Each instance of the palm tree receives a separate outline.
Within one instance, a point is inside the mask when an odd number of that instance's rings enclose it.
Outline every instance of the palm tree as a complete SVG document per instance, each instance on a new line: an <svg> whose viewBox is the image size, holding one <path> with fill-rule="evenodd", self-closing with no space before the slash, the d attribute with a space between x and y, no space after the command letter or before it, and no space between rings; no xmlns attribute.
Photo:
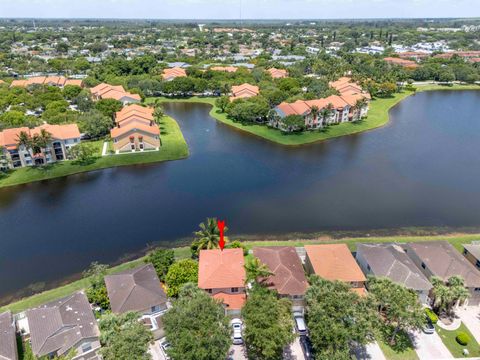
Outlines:
<svg viewBox="0 0 480 360"><path fill-rule="evenodd" d="M462 303L469 298L470 294L468 290L465 286L464 279L460 276L453 276L448 279L448 285L450 289L451 293L451 297L452 301L448 305L447 309L447 313L450 315L454 305L458 303Z"/></svg>
<svg viewBox="0 0 480 360"><path fill-rule="evenodd" d="M316 122L319 112L319 108L315 105L311 107L311 112L313 119L314 122Z"/></svg>
<svg viewBox="0 0 480 360"><path fill-rule="evenodd" d="M159 124L161 120L165 115L164 109L162 104L157 100L155 103L155 105L153 115L157 124Z"/></svg>
<svg viewBox="0 0 480 360"><path fill-rule="evenodd" d="M264 264L263 264L258 258L255 257L248 259L244 266L246 273L246 282L248 283L254 281L258 281L262 284L269 276L273 275L273 274L268 267Z"/></svg>
<svg viewBox="0 0 480 360"><path fill-rule="evenodd" d="M430 279L430 281L433 286L432 291L433 298L432 302L432 306L436 313L438 314L444 310L449 300L450 295L449 290L442 279L435 276Z"/></svg>
<svg viewBox="0 0 480 360"><path fill-rule="evenodd" d="M20 149L20 147L24 147L30 154L31 155L32 142L32 138L31 137L27 132L23 131L21 131L17 136L17 145Z"/></svg>
<svg viewBox="0 0 480 360"><path fill-rule="evenodd" d="M199 223L200 230L195 232L195 238L191 246L192 256L194 257L198 256L200 250L207 249L214 249L219 248L220 234L216 218L207 218L205 223ZM225 233L228 229L226 226L224 230ZM225 236L225 243L228 240Z"/></svg>
<svg viewBox="0 0 480 360"><path fill-rule="evenodd" d="M52 139L52 135L46 130L45 129L41 129L39 134L34 136L33 141L33 147L37 150L39 150L34 153L39 153L43 150L47 148L48 144L50 143Z"/></svg>

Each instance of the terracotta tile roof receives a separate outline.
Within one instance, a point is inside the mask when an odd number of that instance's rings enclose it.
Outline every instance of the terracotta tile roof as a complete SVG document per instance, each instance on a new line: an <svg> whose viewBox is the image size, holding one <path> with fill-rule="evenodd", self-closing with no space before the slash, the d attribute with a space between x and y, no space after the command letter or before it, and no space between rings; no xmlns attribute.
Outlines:
<svg viewBox="0 0 480 360"><path fill-rule="evenodd" d="M11 87L26 87L27 85L27 80L23 79L19 80L13 80L10 86Z"/></svg>
<svg viewBox="0 0 480 360"><path fill-rule="evenodd" d="M254 255L275 274L264 281L272 288L276 289L279 294L284 295L304 295L308 286L308 284L302 263L296 252L295 248L287 246L281 247L257 247L252 250Z"/></svg>
<svg viewBox="0 0 480 360"><path fill-rule="evenodd" d="M142 122L133 121L119 127L115 127L111 129L111 137L114 138L121 136L131 131L142 131L149 134L156 135L160 135L160 130L157 124L153 124L150 126Z"/></svg>
<svg viewBox="0 0 480 360"><path fill-rule="evenodd" d="M83 86L83 81L75 79L68 79L62 76L39 76L35 77L31 77L27 79L17 80L12 81L11 87L17 86L18 87L25 87L33 85L44 85L59 86L72 85Z"/></svg>
<svg viewBox="0 0 480 360"><path fill-rule="evenodd" d="M130 311L140 311L157 306L166 305L167 298L154 267L150 263L136 268L127 270L114 274L105 276L105 281L112 310L115 313L122 313Z"/></svg>
<svg viewBox="0 0 480 360"><path fill-rule="evenodd" d="M232 73L237 71L238 69L237 67L229 66L213 66L215 67L211 67L210 70L215 71L219 71Z"/></svg>
<svg viewBox="0 0 480 360"><path fill-rule="evenodd" d="M336 95L332 95L324 99L327 103L328 104L332 104L332 106L336 109L344 109L349 104L344 100L343 100L341 96Z"/></svg>
<svg viewBox="0 0 480 360"><path fill-rule="evenodd" d="M284 78L288 76L288 74L287 70L283 69L271 68L267 70L270 74L272 78Z"/></svg>
<svg viewBox="0 0 480 360"><path fill-rule="evenodd" d="M220 293L214 294L213 297L214 298L222 301L223 304L227 306L228 309L234 310L238 310L242 308L246 301L246 295L245 293L233 294L229 294L221 292Z"/></svg>
<svg viewBox="0 0 480 360"><path fill-rule="evenodd" d="M302 115L302 116L307 114L310 112L310 108L306 102L301 100L297 100L296 102L292 103L283 102L277 106L277 109L280 110L283 115L283 116L296 115Z"/></svg>
<svg viewBox="0 0 480 360"><path fill-rule="evenodd" d="M83 87L83 80L79 79L66 79L65 86L70 85L76 86Z"/></svg>
<svg viewBox="0 0 480 360"><path fill-rule="evenodd" d="M163 79L172 79L178 77L186 77L187 75L185 69L177 67L173 67L175 68L168 68L163 70L163 74L162 75Z"/></svg>
<svg viewBox="0 0 480 360"><path fill-rule="evenodd" d="M54 139L63 140L78 138L80 138L80 132L76 124L56 125L44 124L43 125L30 129L27 127L16 128L6 129L0 132L0 146L16 148L18 141L18 137L21 132L25 132L31 136L36 134L40 134L40 130L44 129L50 133Z"/></svg>
<svg viewBox="0 0 480 360"><path fill-rule="evenodd" d="M246 83L244 83L244 84L236 86L232 86L231 90L232 94L230 98L231 101L241 98L246 98L256 96L259 94L259 87L257 86Z"/></svg>
<svg viewBox="0 0 480 360"><path fill-rule="evenodd" d="M107 83L102 83L90 89L90 92L94 95L102 99L111 99L120 100L124 98L130 98L139 102L141 99L140 95L126 92L122 85L115 85L117 86L106 84Z"/></svg>
<svg viewBox="0 0 480 360"><path fill-rule="evenodd" d="M391 64L398 65L408 68L414 68L418 67L418 65L415 61L403 59L392 57L387 57L383 59L383 60Z"/></svg>
<svg viewBox="0 0 480 360"><path fill-rule="evenodd" d="M6 129L1 132L0 133L0 145L6 147L10 145L14 145L15 149L18 141L18 137L21 132L25 132L30 135L30 129L27 127L22 127L20 128L16 128Z"/></svg>
<svg viewBox="0 0 480 360"><path fill-rule="evenodd" d="M244 267L244 258L242 249L225 249L222 251L218 249L212 250L200 250L199 263L198 286L203 289L231 288L232 287L244 287L246 275Z"/></svg>
<svg viewBox="0 0 480 360"><path fill-rule="evenodd" d="M318 276L331 281L336 280L348 282L362 282L366 280L365 276L352 255L346 244L325 244L323 245L305 245L305 249L314 271Z"/></svg>

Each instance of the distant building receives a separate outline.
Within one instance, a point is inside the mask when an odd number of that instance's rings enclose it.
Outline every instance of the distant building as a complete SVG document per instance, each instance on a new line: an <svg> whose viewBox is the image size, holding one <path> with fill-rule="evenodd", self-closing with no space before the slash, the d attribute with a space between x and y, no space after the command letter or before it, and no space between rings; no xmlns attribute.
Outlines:
<svg viewBox="0 0 480 360"><path fill-rule="evenodd" d="M383 59L383 60L390 64L395 65L401 66L405 68L413 69L418 67L419 66L415 61L409 60L393 57L387 57Z"/></svg>
<svg viewBox="0 0 480 360"><path fill-rule="evenodd" d="M245 98L253 97L258 95L260 91L258 86L247 84L249 83L244 83L244 84L236 86L232 86L231 90L231 94L230 101L233 101L238 99Z"/></svg>
<svg viewBox="0 0 480 360"><path fill-rule="evenodd" d="M271 68L266 71L269 73L273 79L284 78L288 76L288 74L287 70L283 69Z"/></svg>
<svg viewBox="0 0 480 360"><path fill-rule="evenodd" d="M90 91L94 100L107 99L114 99L123 103L121 104L137 103L141 101L141 97L137 94L133 94L128 92L120 85L115 86L104 83L102 83L90 89Z"/></svg>
<svg viewBox="0 0 480 360"><path fill-rule="evenodd" d="M246 293L245 286L246 274L244 266L244 261L243 250L239 248L227 249L201 250L199 257L198 287L204 290L214 298L222 301L227 314L234 315L238 315L246 300Z"/></svg>
<svg viewBox="0 0 480 360"><path fill-rule="evenodd" d="M136 104L131 104L115 114L115 120L116 126L110 131L114 149L117 154L121 152L131 152L149 150L159 150L160 146L160 129L153 119L153 109L140 106Z"/></svg>
<svg viewBox="0 0 480 360"><path fill-rule="evenodd" d="M346 244L326 244L322 245L305 245L306 255L305 266L308 273L317 275L325 280L336 281L341 281L350 285L353 291L362 296L365 295L365 284L366 278L359 266L352 255Z"/></svg>
<svg viewBox="0 0 480 360"><path fill-rule="evenodd" d="M96 320L86 296L81 291L77 293L32 309L27 310L26 315L28 322L28 329L23 329L25 336L29 336L32 348L33 354L38 357L45 356L51 358L58 356L66 355L69 351L74 350L76 354L72 359L89 359L95 357L97 350L101 347L99 339L99 331Z"/></svg>
<svg viewBox="0 0 480 360"><path fill-rule="evenodd" d="M79 79L68 79L62 76L36 76L31 78L17 80L13 80L10 87L27 87L35 85L40 85L57 86L62 88L65 86L72 85L76 86L83 87L83 81Z"/></svg>
<svg viewBox="0 0 480 360"><path fill-rule="evenodd" d="M179 77L185 77L187 76L186 72L183 68L179 67L172 67L174 68L164 69L164 70L162 74L162 78L166 81L171 81L176 78Z"/></svg>
<svg viewBox="0 0 480 360"><path fill-rule="evenodd" d="M232 73L236 72L238 69L237 67L231 66L214 66L210 68L210 70L215 71L225 72Z"/></svg>
<svg viewBox="0 0 480 360"><path fill-rule="evenodd" d="M30 129L27 127L6 129L0 132L0 146L4 150L0 152L0 167L9 168L17 168L21 167L46 164L68 159L68 150L72 147L80 143L80 132L76 124L60 125L53 125L46 124ZM18 145L19 136L23 132L32 137L41 133L41 130L45 130L50 134L52 139L45 149L41 149L39 153L33 154L31 149Z"/></svg>

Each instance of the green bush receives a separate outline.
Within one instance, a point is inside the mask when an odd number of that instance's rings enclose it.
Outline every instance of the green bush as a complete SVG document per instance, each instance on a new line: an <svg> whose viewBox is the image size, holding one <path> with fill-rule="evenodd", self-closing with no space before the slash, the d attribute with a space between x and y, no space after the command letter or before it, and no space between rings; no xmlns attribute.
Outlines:
<svg viewBox="0 0 480 360"><path fill-rule="evenodd" d="M470 338L468 334L464 332L459 332L456 337L456 340L460 345L465 346L470 342Z"/></svg>
<svg viewBox="0 0 480 360"><path fill-rule="evenodd" d="M431 309L427 308L425 310L426 314L432 323L432 324L436 324L438 321L438 317Z"/></svg>

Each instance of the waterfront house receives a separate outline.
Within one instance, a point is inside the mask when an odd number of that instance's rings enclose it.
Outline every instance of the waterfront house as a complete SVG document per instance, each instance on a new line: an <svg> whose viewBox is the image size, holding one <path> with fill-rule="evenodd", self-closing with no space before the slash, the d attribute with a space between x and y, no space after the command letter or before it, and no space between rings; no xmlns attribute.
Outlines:
<svg viewBox="0 0 480 360"><path fill-rule="evenodd" d="M25 338L29 338L31 343L33 354L38 357L46 356L50 358L67 354L72 350L76 351L73 359L82 359L93 358L101 346L99 339L99 331L96 320L86 296L83 292L78 292L74 294L61 299L50 302L39 307L27 310L26 314L27 320L27 325L22 332Z"/></svg>
<svg viewBox="0 0 480 360"><path fill-rule="evenodd" d="M132 103L137 103L141 101L140 95L131 93L126 91L121 85L116 86L107 84L106 83L102 83L90 89L90 91L94 100L107 99L114 99L120 101L124 105Z"/></svg>
<svg viewBox="0 0 480 360"><path fill-rule="evenodd" d="M465 285L468 289L470 293L470 297L465 303L469 305L480 305L480 272L447 241L428 241L405 244L403 247L407 254L424 274L429 280L432 276L436 276L446 281L453 276L460 276L465 280Z"/></svg>
<svg viewBox="0 0 480 360"><path fill-rule="evenodd" d="M402 247L396 244L357 244L356 259L365 274L370 274L377 277L386 277L390 279L394 282L403 285L408 288L414 290L417 294L422 304L428 305L429 301L428 296L432 286L428 279L407 255Z"/></svg>
<svg viewBox="0 0 480 360"><path fill-rule="evenodd" d="M69 149L74 146L80 143L80 132L76 124L57 125L43 124L43 125L30 129L26 127L6 129L0 132L0 146L3 150L3 155L0 150L0 160L3 161L1 166L12 169L21 167L47 164L67 159ZM34 154L32 149L26 148L24 145L18 146L19 135L23 132L32 137L40 134L43 129L51 135L51 140L45 149L41 149L39 153Z"/></svg>
<svg viewBox="0 0 480 360"><path fill-rule="evenodd" d="M361 295L365 295L365 284L366 278L347 246L346 244L325 244L321 245L305 245L306 254L305 265L307 273L317 275L324 279L332 281L341 281L350 285L353 291Z"/></svg>
<svg viewBox="0 0 480 360"><path fill-rule="evenodd" d="M8 312L0 313L0 360L18 360L17 344L16 339L16 327L11 312L7 311Z"/></svg>
<svg viewBox="0 0 480 360"><path fill-rule="evenodd" d="M246 273L244 267L244 261L243 250L238 247L233 249L225 249L201 250L199 256L198 287L204 290L214 298L222 301L225 307L226 313L232 315L239 314L246 300L246 292L245 287Z"/></svg>
<svg viewBox="0 0 480 360"><path fill-rule="evenodd" d="M288 76L288 74L287 70L283 69L271 68L266 71L271 75L271 76L273 79L284 78Z"/></svg>
<svg viewBox="0 0 480 360"><path fill-rule="evenodd" d="M232 86L231 90L231 94L230 101L233 101L237 99L253 97L253 96L257 96L259 93L259 87L254 85L251 85L247 83L246 83L236 86Z"/></svg>
<svg viewBox="0 0 480 360"><path fill-rule="evenodd" d="M120 111L115 114L115 122L116 126L111 130L111 136L113 143L113 147L116 153L125 152L131 152L149 150L159 150L160 144L160 128L154 121L152 108L146 108L136 104L132 104L125 107Z"/></svg>
<svg viewBox="0 0 480 360"><path fill-rule="evenodd" d="M480 243L476 241L471 244L463 244L463 254L468 261L473 264L476 268L480 270Z"/></svg>
<svg viewBox="0 0 480 360"><path fill-rule="evenodd" d="M136 268L105 276L105 281L112 312L119 314L132 311L142 314L142 322L153 331L157 330L162 326L161 317L168 308L168 301L155 269L150 263Z"/></svg>
<svg viewBox="0 0 480 360"><path fill-rule="evenodd" d="M292 302L294 311L303 309L304 305L304 297L308 284L303 266L299 257L294 247L288 246L275 246L273 247L255 247L253 250L253 255L269 268L273 275L263 280L268 287L275 290L279 296L289 298Z"/></svg>
<svg viewBox="0 0 480 360"><path fill-rule="evenodd" d="M77 86L82 87L84 86L82 79L69 79L62 76L36 76L28 78L25 79L13 80L9 87L27 87L35 85L41 85L56 86L62 88L69 85Z"/></svg>
<svg viewBox="0 0 480 360"><path fill-rule="evenodd" d="M163 70L162 76L163 80L167 81L171 81L176 78L179 77L186 77L187 75L185 69L178 67L174 67L172 68L168 68Z"/></svg>

